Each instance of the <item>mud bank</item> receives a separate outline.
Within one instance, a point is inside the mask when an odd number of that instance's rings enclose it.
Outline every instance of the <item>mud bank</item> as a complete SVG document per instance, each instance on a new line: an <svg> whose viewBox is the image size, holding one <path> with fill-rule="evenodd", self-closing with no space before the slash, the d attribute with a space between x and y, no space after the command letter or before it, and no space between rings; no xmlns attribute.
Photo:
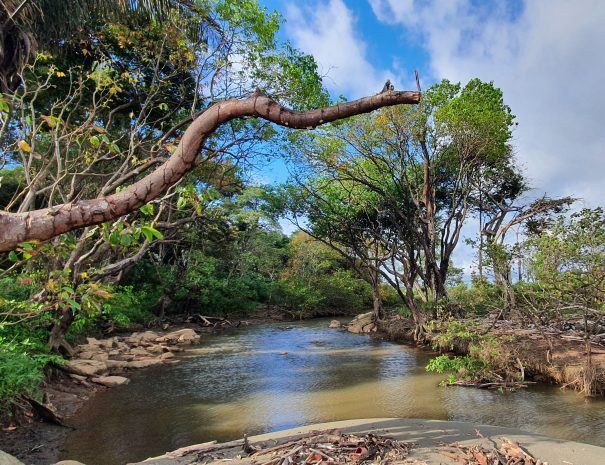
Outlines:
<svg viewBox="0 0 605 465"><path fill-rule="evenodd" d="M442 352L457 355L472 355L492 364L495 370L514 380L530 380L558 385L581 392L588 396L605 396L605 344L592 341L589 357L586 344L575 330L567 325L562 325L565 329L554 327L539 328L512 321L495 321L491 318L455 321L465 326L464 335L448 334L446 344L443 337L447 330L448 322L433 325L425 334L425 339L420 343L414 340L414 325L411 320L400 316L391 317L380 321L374 321L370 312L358 316L348 324L347 330L354 333L374 334L394 341L436 348ZM490 347L484 351L477 345L478 335L488 337Z"/></svg>

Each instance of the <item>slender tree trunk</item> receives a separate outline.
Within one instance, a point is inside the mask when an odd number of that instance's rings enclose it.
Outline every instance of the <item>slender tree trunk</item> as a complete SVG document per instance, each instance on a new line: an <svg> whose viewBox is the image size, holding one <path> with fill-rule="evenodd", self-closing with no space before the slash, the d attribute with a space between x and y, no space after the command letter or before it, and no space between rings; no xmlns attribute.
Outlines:
<svg viewBox="0 0 605 465"><path fill-rule="evenodd" d="M383 309L380 288L379 273L377 269L372 271L373 276L372 283L373 309L374 317L376 321L381 321L384 317L384 313Z"/></svg>

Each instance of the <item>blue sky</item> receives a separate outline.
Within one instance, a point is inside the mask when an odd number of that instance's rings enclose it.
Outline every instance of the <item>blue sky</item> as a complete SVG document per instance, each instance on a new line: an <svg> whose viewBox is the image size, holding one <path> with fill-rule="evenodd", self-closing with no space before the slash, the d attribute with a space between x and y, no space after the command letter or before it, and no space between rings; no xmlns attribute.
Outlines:
<svg viewBox="0 0 605 465"><path fill-rule="evenodd" d="M327 87L334 96L342 94L350 99L378 92L388 77L399 89L414 88L413 69L419 69L423 88L443 78L464 82L475 77L494 82L503 89L506 102L517 116L519 125L515 132L514 145L519 161L535 189L528 195L537 196L546 193L552 196L572 195L583 199L579 206L603 206L605 195L605 0L341 0L261 0L262 4L281 13L285 20L280 34L296 47L315 56ZM283 163L277 161L260 173L265 181L282 181L287 175ZM455 258L456 264L470 270L472 259L469 250L462 247ZM477 227L471 221L466 229L466 235L473 235Z"/></svg>

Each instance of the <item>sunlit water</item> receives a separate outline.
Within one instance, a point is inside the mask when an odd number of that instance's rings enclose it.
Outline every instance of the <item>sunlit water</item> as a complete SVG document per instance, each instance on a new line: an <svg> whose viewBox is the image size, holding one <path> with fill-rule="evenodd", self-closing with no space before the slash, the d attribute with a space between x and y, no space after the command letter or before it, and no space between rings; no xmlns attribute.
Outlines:
<svg viewBox="0 0 605 465"><path fill-rule="evenodd" d="M327 328L326 319L294 324L272 324L250 327L232 334L204 337L204 342L186 359L175 365L156 367L134 373L130 384L99 393L85 405L75 420L77 429L68 436L62 456L81 461L89 465L111 465L140 460L188 445L216 439L220 441L312 423L347 419L381 417L407 417L465 421L518 428L533 432L605 446L605 400L587 401L578 395L549 386L537 386L520 392L507 394L467 388L446 388L437 386L444 375L427 374L424 369L430 354L404 345L390 343Z"/></svg>

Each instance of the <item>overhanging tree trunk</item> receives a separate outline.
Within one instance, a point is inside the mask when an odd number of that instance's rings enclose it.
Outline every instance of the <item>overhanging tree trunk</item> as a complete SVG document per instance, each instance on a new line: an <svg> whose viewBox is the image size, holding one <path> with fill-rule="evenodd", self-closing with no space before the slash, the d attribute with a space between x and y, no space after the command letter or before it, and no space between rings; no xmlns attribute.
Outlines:
<svg viewBox="0 0 605 465"><path fill-rule="evenodd" d="M188 172L194 168L196 159L206 140L220 125L237 118L258 117L286 127L298 129L312 129L319 125L372 111L379 108L402 104L417 104L420 99L420 92L386 90L375 95L330 107L302 112L287 109L258 91L249 98L239 100L234 99L214 104L193 121L186 131L173 155L162 165L150 174L118 193L99 197L95 199L81 200L52 207L23 213L0 212L0 253L16 249L19 243L30 241L45 241L66 232L112 220L131 212L156 198L177 182Z"/></svg>

